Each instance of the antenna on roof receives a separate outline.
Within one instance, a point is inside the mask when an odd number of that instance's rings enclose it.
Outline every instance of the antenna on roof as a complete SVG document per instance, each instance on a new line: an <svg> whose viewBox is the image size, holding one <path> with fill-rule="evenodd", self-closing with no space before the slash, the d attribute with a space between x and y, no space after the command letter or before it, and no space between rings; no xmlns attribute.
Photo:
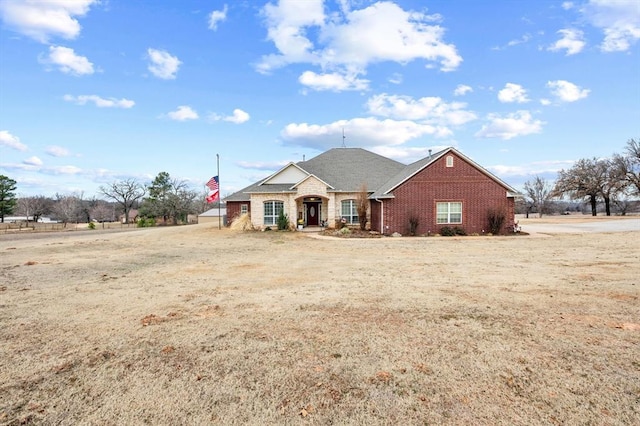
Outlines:
<svg viewBox="0 0 640 426"><path fill-rule="evenodd" d="M344 128L342 128L342 148L346 148L346 146L345 141L346 137L344 133Z"/></svg>

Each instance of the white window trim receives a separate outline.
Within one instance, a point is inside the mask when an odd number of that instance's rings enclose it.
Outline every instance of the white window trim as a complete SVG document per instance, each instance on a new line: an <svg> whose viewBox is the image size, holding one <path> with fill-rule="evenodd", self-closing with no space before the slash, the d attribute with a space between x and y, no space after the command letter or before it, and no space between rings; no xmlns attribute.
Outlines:
<svg viewBox="0 0 640 426"><path fill-rule="evenodd" d="M263 202L263 224L266 226L272 226L277 225L278 215L279 217L279 211L276 207L276 203L282 204L282 208L284 211L284 202L277 200L268 200ZM266 215L266 207L268 204L272 204L274 215ZM273 223L268 223L267 219L273 219Z"/></svg>
<svg viewBox="0 0 640 426"><path fill-rule="evenodd" d="M241 204L240 213L243 214L247 214L248 212L248 204Z"/></svg>
<svg viewBox="0 0 640 426"><path fill-rule="evenodd" d="M453 167L454 161L454 160L453 156L450 155L446 157L446 167Z"/></svg>
<svg viewBox="0 0 640 426"><path fill-rule="evenodd" d="M436 222L438 225L457 224L462 224L463 208L463 203L460 201L447 201L445 202L436 202ZM447 216L446 221L440 221L438 209L439 205L447 205L447 210L446 212ZM454 204L460 204L460 213L456 212L452 213L451 206ZM453 214L460 214L460 221L452 221L451 216Z"/></svg>
<svg viewBox="0 0 640 426"><path fill-rule="evenodd" d="M346 224L359 224L359 217L357 211L357 199L347 199L341 201L340 211L340 215L341 219L346 219ZM350 214L345 215L343 208L346 202L350 202Z"/></svg>

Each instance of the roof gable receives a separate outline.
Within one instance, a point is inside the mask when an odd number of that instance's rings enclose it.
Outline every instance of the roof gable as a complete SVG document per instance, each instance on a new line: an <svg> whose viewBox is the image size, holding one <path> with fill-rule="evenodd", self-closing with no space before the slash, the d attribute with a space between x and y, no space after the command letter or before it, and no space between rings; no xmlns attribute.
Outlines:
<svg viewBox="0 0 640 426"><path fill-rule="evenodd" d="M260 185L271 184L289 184L293 185L310 175L294 163L291 162L285 166L278 171L273 174L260 183Z"/></svg>
<svg viewBox="0 0 640 426"><path fill-rule="evenodd" d="M454 153L472 166L480 172L505 188L509 195L515 195L519 192L486 169L457 150L452 147L450 147L408 165L401 171L390 179L379 188L370 198L393 198L392 191L435 162L449 153Z"/></svg>

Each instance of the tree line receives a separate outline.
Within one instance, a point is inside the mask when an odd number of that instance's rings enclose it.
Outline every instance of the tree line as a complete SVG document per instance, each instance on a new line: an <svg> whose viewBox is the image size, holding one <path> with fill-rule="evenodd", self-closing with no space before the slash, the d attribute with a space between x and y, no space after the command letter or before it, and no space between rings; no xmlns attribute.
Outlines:
<svg viewBox="0 0 640 426"><path fill-rule="evenodd" d="M605 214L610 217L613 205L623 216L632 207L634 199L640 198L640 139L630 139L627 143L622 154L616 153L609 158L585 158L577 160L570 169L560 171L554 184L538 176L524 183L524 204L523 208L525 213L536 212L541 215L551 213L553 207L559 200L566 199L588 203L592 215L597 216L598 203L604 203Z"/></svg>
<svg viewBox="0 0 640 426"><path fill-rule="evenodd" d="M102 197L85 198L84 193L66 194L57 194L53 197L40 196L16 197L17 181L0 174L0 222L4 222L5 217L11 215L25 216L31 220L36 221L45 216L51 216L56 220L63 223L111 222L120 220L121 214L124 222L129 224L132 219L131 212L137 210L137 218L158 220L170 224L186 223L188 214L199 214L207 209L206 192L199 192L189 187L186 181L174 179L166 172L160 172L150 184L146 185L135 179L127 179L100 186L99 193Z"/></svg>

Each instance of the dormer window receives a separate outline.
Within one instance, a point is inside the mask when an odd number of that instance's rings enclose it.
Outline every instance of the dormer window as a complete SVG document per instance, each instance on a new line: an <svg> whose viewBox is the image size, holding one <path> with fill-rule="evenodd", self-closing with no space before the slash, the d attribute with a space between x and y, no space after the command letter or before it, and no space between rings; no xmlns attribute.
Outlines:
<svg viewBox="0 0 640 426"><path fill-rule="evenodd" d="M454 159L453 156L450 155L446 157L446 167L453 167L453 163Z"/></svg>

